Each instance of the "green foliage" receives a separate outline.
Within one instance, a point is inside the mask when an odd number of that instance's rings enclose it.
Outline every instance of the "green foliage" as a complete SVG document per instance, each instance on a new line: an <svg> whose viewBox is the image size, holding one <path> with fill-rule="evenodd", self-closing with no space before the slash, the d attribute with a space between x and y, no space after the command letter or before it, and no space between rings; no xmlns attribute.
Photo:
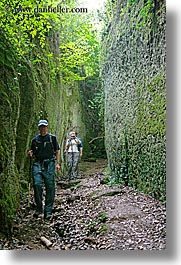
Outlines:
<svg viewBox="0 0 181 265"><path fill-rule="evenodd" d="M144 27L148 25L148 22L151 18L152 20L153 15L154 1L152 0L146 0L145 2L144 0L143 6L140 10L138 15L139 21L136 25L136 28L139 29L140 27ZM137 5L137 0L129 0L128 3L128 8L131 8L132 3L133 4Z"/></svg>
<svg viewBox="0 0 181 265"><path fill-rule="evenodd" d="M104 20L105 26L108 26L110 22L113 18L116 12L116 1L106 0L104 6L105 6L104 11L101 15L101 18L105 19Z"/></svg>
<svg viewBox="0 0 181 265"><path fill-rule="evenodd" d="M101 91L100 91L96 93L95 94L92 100L87 100L89 101L89 105L88 107L92 109L96 112L97 112L98 118L98 123L101 123L103 126L104 120L104 94L103 90Z"/></svg>
<svg viewBox="0 0 181 265"><path fill-rule="evenodd" d="M101 184L108 184L110 181L110 177L108 176L106 177L103 179L102 178Z"/></svg>
<svg viewBox="0 0 181 265"><path fill-rule="evenodd" d="M82 15L77 15L76 17L72 17L67 16L64 27L64 32L60 40L60 58L59 60L64 82L69 84L73 81L79 80L83 80L88 77L93 76L99 70L97 56L98 58L99 47L99 43L97 40L96 34L93 25L90 21L90 18Z"/></svg>
<svg viewBox="0 0 181 265"><path fill-rule="evenodd" d="M105 212L103 211L99 213L95 221L95 219L88 219L86 220L86 224L87 228L89 228L90 233L97 234L101 234L107 231L107 226L105 224L108 219L108 218Z"/></svg>
<svg viewBox="0 0 181 265"><path fill-rule="evenodd" d="M99 213L98 217L98 221L101 223L101 222L104 223L108 220L108 218L105 212L103 211Z"/></svg>
<svg viewBox="0 0 181 265"><path fill-rule="evenodd" d="M28 55L30 50L36 45L32 40L36 38L36 39L41 46L44 47L47 33L49 32L51 28L50 19L52 15L51 13L38 13L35 11L37 7L37 1L34 0L28 1L25 0L20 3L18 0L8 1L2 0L0 6L0 27L3 31L7 40L12 44L19 57L23 57ZM42 1L40 6L45 4L45 1Z"/></svg>

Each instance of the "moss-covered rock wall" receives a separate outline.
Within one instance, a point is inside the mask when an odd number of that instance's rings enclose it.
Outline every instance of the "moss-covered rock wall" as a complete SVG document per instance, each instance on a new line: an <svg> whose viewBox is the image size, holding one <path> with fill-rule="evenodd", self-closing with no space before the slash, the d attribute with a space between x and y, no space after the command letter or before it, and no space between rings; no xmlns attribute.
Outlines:
<svg viewBox="0 0 181 265"><path fill-rule="evenodd" d="M113 172L117 180L132 186L153 196L164 202L166 198L166 95L166 41L165 37L166 25L166 18L165 1L147 1L139 0L135 1L125 0L117 0L112 7L114 11L113 19L105 32L102 47L102 71L103 83L105 94L105 142L110 170Z"/></svg>
<svg viewBox="0 0 181 265"><path fill-rule="evenodd" d="M82 116L81 105L79 99L79 88L76 82L69 87L62 83L61 72L58 67L57 59L59 48L58 38L55 41L56 35L53 35L47 44L43 49L37 45L32 52L29 60L20 60L1 32L0 45L0 116L1 123L0 130L0 220L0 231L6 232L10 233L13 219L17 215L22 188L26 188L29 180L29 160L27 153L30 147L31 140L38 132L37 123L40 118L48 119L49 123L49 131L57 136L59 142L61 147L61 163L62 161L61 174L66 170L65 165L66 163L63 151L68 131L75 128L82 132L81 136L84 137L85 127L82 121ZM46 56L51 53L55 56ZM52 47L52 43L57 44Z"/></svg>
<svg viewBox="0 0 181 265"><path fill-rule="evenodd" d="M20 113L20 92L19 83L17 79L18 73L18 67L16 54L14 54L12 47L4 41L0 43L0 121L1 119L0 133L1 137L0 138L0 231L5 230L11 230L11 226L9 220L13 218L14 214L17 210L17 200L19 192L19 182L18 173L16 169L15 162L16 143L17 127L19 117ZM0 33L0 39L2 40L4 36Z"/></svg>

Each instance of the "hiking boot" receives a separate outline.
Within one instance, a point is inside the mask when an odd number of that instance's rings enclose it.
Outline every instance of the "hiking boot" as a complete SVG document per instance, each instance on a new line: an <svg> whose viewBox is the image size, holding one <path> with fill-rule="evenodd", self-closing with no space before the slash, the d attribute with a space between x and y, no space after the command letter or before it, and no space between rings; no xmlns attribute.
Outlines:
<svg viewBox="0 0 181 265"><path fill-rule="evenodd" d="M45 214L44 216L44 220L51 221L52 221L53 217L53 215L51 214Z"/></svg>
<svg viewBox="0 0 181 265"><path fill-rule="evenodd" d="M41 217L42 213L43 212L37 211L35 211L33 215L34 218L38 218Z"/></svg>

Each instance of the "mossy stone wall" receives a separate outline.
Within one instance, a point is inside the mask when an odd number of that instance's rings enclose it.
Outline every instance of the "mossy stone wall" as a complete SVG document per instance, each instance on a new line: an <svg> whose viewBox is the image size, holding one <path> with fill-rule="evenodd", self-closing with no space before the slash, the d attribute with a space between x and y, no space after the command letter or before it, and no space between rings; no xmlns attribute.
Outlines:
<svg viewBox="0 0 181 265"><path fill-rule="evenodd" d="M112 8L115 10L113 18L105 34L102 47L102 75L105 94L105 144L107 152L109 167L112 172L118 181L123 181L126 185L130 185L155 197L164 202L166 198L166 87L166 39L165 35L166 29L166 14L165 1L151 1L152 6L147 5L150 1L137 0L139 1L125 1L118 0Z"/></svg>
<svg viewBox="0 0 181 265"><path fill-rule="evenodd" d="M18 79L18 67L16 54L13 53L13 49L9 44L4 41L0 43L0 121L1 119L0 133L1 137L0 138L0 232L6 230L11 232L11 224L10 220L13 218L18 206L17 204L17 200L19 193L19 179L15 164L16 141L17 129L17 125L20 113L20 89ZM0 39L3 40L3 35L0 33Z"/></svg>
<svg viewBox="0 0 181 265"><path fill-rule="evenodd" d="M14 53L13 49L1 33L0 44L0 118L1 122L0 131L0 204L0 232L11 233L11 228L13 224L13 220L18 212L19 203L23 188L27 189L30 175L30 162L27 153L30 147L31 140L38 132L37 124L39 119L48 119L49 123L49 131L56 135L61 147L61 174L65 173L66 167L65 157L63 152L68 131L74 128L78 128L81 132L81 136L84 137L86 130L82 118L81 105L79 101L79 88L77 83L73 83L69 88L62 82L61 73L53 70L58 68L56 57L59 46L53 47L47 43L46 48L42 49L39 47L35 48L31 56L32 60L19 60L18 56ZM55 54L50 58L46 55L52 52ZM58 44L58 40L50 42ZM43 60L35 60L40 57Z"/></svg>

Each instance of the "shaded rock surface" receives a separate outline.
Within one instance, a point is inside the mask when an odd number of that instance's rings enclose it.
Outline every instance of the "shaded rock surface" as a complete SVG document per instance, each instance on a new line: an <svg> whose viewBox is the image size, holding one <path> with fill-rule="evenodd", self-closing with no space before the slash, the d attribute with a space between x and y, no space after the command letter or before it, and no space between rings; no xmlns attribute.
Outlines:
<svg viewBox="0 0 181 265"><path fill-rule="evenodd" d="M60 180L57 181L54 215L52 221L44 221L42 216L37 219L33 218L34 209L33 208L33 192L30 210L27 207L26 200L23 200L20 206L18 216L15 221L13 235L11 239L0 239L0 249L38 250L42 249L57 250L119 250L162 250L166 248L166 209L162 206L160 202L149 196L136 191L129 187L118 185L112 187L108 184L101 184L105 176L104 172L106 161L99 161L96 163L89 163L90 169L81 173L80 169L79 180L75 183L70 181L69 185L59 186ZM48 247L45 243L48 242Z"/></svg>

